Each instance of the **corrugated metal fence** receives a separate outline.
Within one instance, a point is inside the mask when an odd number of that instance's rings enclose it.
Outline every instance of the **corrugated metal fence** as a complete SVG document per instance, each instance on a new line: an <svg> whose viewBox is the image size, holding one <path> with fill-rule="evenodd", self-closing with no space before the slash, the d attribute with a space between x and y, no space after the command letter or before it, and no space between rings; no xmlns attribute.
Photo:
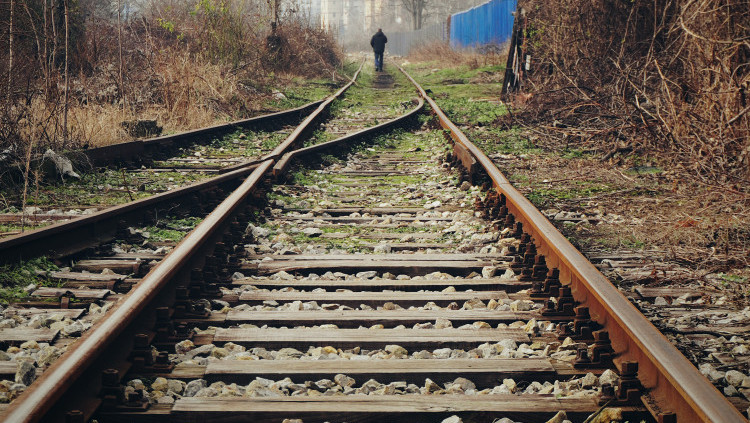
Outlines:
<svg viewBox="0 0 750 423"><path fill-rule="evenodd" d="M433 24L416 31L388 33L387 54L404 56L408 55L413 48L433 42L449 42L453 48L480 48L484 46L500 45L510 40L512 34L514 18L513 13L516 9L517 0L492 0L477 7L452 15L447 22Z"/></svg>
<svg viewBox="0 0 750 423"><path fill-rule="evenodd" d="M498 45L508 41L512 34L514 18L513 13L516 9L517 0L494 0L463 12L452 15L450 21L450 43L453 48L470 47L478 47L493 44Z"/></svg>
<svg viewBox="0 0 750 423"><path fill-rule="evenodd" d="M387 51L393 55L405 56L409 54L412 49L421 45L428 44L432 42L445 42L447 39L447 24L443 22L426 26L419 30L406 32L401 32L390 34L386 34L388 37Z"/></svg>

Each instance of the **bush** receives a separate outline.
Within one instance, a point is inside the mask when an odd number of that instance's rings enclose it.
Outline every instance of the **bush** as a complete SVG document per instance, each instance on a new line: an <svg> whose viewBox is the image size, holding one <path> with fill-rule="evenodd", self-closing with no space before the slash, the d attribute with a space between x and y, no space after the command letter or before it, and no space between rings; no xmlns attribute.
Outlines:
<svg viewBox="0 0 750 423"><path fill-rule="evenodd" d="M698 175L748 191L750 176L750 34L750 3L740 0L709 1L643 0L624 1L614 0L563 0L555 2L536 0L523 0L519 3L527 13L527 47L535 65L525 84L527 104L523 118L533 121L556 122L555 126L575 126L584 130L567 138L565 143L578 142L596 143L605 151L624 144L628 149L661 152L676 166L681 166Z"/></svg>

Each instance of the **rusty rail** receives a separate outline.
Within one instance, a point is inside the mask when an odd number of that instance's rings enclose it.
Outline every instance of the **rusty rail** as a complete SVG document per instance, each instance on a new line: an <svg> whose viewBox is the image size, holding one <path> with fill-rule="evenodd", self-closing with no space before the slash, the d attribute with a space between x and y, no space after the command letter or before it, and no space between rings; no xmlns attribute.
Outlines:
<svg viewBox="0 0 750 423"><path fill-rule="evenodd" d="M136 161L158 152L166 147L188 143L200 138L208 136L212 137L228 133L238 128L264 127L278 122L300 117L319 107L326 99L322 99L296 108L235 121L169 135L146 139L141 139L78 151L70 152L66 154L69 158L76 160L83 156L92 166L102 166L124 161Z"/></svg>
<svg viewBox="0 0 750 423"><path fill-rule="evenodd" d="M286 152L288 148L296 142L297 142L300 137L311 125L315 121L321 117L324 111L328 109L332 102L336 99L353 85L361 71L364 65L365 61L363 60L349 83L344 86L331 96L329 97L309 116L278 146L267 155L264 159L272 158L276 159Z"/></svg>
<svg viewBox="0 0 750 423"><path fill-rule="evenodd" d="M739 412L603 275L516 189L509 182L489 158L466 137L448 118L438 105L412 77L399 67L401 71L414 85L433 110L443 128L450 132L452 140L469 151L490 177L497 192L505 195L507 208L523 226L524 231L530 234L537 244L539 253L544 255L550 268L557 267L560 271L560 280L569 284L577 301L588 307L592 317L608 330L617 356L616 362L635 361L639 363L638 377L642 385L649 390L647 400L657 405L646 404L658 420L663 420L668 413L675 413L678 422L711 422L715 423L748 422Z"/></svg>

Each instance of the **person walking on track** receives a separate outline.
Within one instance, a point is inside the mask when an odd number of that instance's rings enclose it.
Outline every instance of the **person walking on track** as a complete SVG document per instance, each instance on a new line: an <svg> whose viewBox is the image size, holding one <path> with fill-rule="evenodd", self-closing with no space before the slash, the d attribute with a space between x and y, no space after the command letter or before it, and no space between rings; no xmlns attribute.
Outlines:
<svg viewBox="0 0 750 423"><path fill-rule="evenodd" d="M378 29L377 33L373 36L370 43L374 51L375 57L375 71L383 71L383 58L385 47L386 42L387 44L387 39L386 35L382 31L382 29Z"/></svg>

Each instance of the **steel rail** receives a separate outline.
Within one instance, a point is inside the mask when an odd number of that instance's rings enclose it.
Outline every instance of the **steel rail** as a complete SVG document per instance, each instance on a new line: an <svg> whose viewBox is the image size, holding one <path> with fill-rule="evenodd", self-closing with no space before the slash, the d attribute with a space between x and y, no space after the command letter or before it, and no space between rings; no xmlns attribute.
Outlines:
<svg viewBox="0 0 750 423"><path fill-rule="evenodd" d="M323 103L319 105L316 111L309 116L280 144L273 150L268 155L264 156L264 159L272 158L276 159L286 152L289 146L297 141L302 133L307 129L309 125L321 116L324 111L328 108L333 101L354 84L364 65L365 60L363 60L349 83L348 83L340 89L333 95L327 98Z"/></svg>
<svg viewBox="0 0 750 423"><path fill-rule="evenodd" d="M363 61L351 81L323 101L313 103L319 106L276 148L262 158L241 163L224 170L224 174L177 189L154 195L147 198L108 208L95 213L65 222L58 223L0 240L0 263L14 262L45 254L56 256L74 253L84 248L94 239L102 237L105 227L110 227L126 214L149 208L163 202L172 201L181 196L193 193L235 179L245 176L256 166L270 159L277 160L325 112L333 101L344 93L355 81L364 65ZM189 132L190 135L208 133L218 127L223 128L234 124L225 124ZM269 116L282 116L290 111L276 113ZM148 142L159 142L167 137L145 141ZM311 106L307 105L292 111L297 112ZM256 121L262 117L237 122Z"/></svg>
<svg viewBox="0 0 750 423"><path fill-rule="evenodd" d="M548 267L559 267L561 281L569 283L576 300L589 307L592 318L602 324L609 332L619 362L633 360L639 363L639 379L659 408L658 414L674 412L679 422L711 422L715 423L748 422L737 409L622 295L552 224L548 219L509 182L489 158L467 138L465 134L453 123L426 92L406 71L399 67L400 71L412 82L422 97L428 102L443 128L449 131L452 139L468 150L481 165L492 180L496 190L506 196L506 205L515 218L523 224L523 229L533 237L539 247L538 251L545 256Z"/></svg>

